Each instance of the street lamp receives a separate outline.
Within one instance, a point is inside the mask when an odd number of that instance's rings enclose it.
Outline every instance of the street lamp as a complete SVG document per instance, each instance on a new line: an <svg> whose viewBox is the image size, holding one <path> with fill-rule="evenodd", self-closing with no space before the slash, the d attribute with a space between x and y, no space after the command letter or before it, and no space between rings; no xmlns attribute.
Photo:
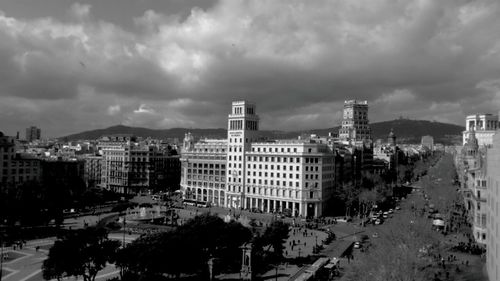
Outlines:
<svg viewBox="0 0 500 281"><path fill-rule="evenodd" d="M210 258L209 258L207 263L209 268L209 279L210 281L213 280L213 269L214 259L210 254Z"/></svg>

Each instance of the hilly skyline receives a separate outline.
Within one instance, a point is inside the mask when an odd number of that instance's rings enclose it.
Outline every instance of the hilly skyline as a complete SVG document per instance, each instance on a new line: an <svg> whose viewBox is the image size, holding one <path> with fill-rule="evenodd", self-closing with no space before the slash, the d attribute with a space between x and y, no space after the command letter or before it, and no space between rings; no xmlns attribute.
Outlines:
<svg viewBox="0 0 500 281"><path fill-rule="evenodd" d="M422 135L429 135L433 136L436 142L441 142L447 144L451 144L455 139L460 138L462 132L465 128L457 125L423 120L400 119L378 122L370 124L372 131L373 140L381 139L385 139L392 129L401 143L419 143ZM134 127L118 125L101 129L91 130L65 136L60 138L67 140L96 139L104 135L117 134L132 134L141 137L149 137L162 139L169 138L178 138L181 142L186 132L190 132L197 138L226 138L227 132L225 128L181 128L159 129L152 129L141 127ZM304 135L316 134L320 136L327 136L330 132L334 132L338 131L338 127L330 128L288 131L274 130L260 130L261 137L268 139L281 139L296 138L297 136Z"/></svg>

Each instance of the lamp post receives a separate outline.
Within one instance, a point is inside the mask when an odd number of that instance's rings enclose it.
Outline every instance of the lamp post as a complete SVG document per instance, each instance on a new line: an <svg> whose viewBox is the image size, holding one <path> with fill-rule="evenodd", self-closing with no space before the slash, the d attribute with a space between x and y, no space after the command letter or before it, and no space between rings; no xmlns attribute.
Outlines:
<svg viewBox="0 0 500 281"><path fill-rule="evenodd" d="M213 269L214 259L210 254L210 257L207 262L209 270L209 279L210 281L213 280Z"/></svg>

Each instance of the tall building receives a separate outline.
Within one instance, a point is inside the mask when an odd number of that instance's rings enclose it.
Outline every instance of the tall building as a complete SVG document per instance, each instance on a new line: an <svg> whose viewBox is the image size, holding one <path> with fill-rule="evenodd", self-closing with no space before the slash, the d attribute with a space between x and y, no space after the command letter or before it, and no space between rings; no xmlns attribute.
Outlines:
<svg viewBox="0 0 500 281"><path fill-rule="evenodd" d="M0 132L0 189L15 187L29 181L39 181L41 172L40 165L40 160L32 157L30 157L16 153L15 139L8 136L4 136L2 132Z"/></svg>
<svg viewBox="0 0 500 281"><path fill-rule="evenodd" d="M489 278L490 281L500 281L500 258L499 254L500 248L500 236L499 232L500 220L499 206L500 202L500 197L499 193L500 187L500 174L497 169L500 165L500 134L497 133L493 138L492 148L488 149L487 154L488 185L487 190L487 217L488 215L487 231L488 235L487 240L487 248L486 265Z"/></svg>
<svg viewBox="0 0 500 281"><path fill-rule="evenodd" d="M182 164L181 189L184 199L188 199L206 202L214 205L265 212L279 212L291 215L307 217L319 217L329 208L328 203L332 197L336 181L336 172L335 159L341 156L334 153L329 144L313 139L286 140L258 142L259 119L256 113L254 104L244 101L232 102L231 112L228 117L228 140L201 140L195 143L193 137L186 133L181 159Z"/></svg>
<svg viewBox="0 0 500 281"><path fill-rule="evenodd" d="M243 208L250 209L258 209L265 212L284 212L295 216L312 217L321 216L327 208L327 204L333 195L335 180L335 160L334 155L327 144L317 143L312 140L279 140L272 142L260 142L252 143L251 150L246 153L246 163L242 172L245 176L245 184Z"/></svg>
<svg viewBox="0 0 500 281"><path fill-rule="evenodd" d="M472 131L475 131L475 136L477 139L480 146L492 144L493 136L496 132L499 127L499 122L498 115L486 114L475 114L466 116L466 128L463 134L463 144L466 144L469 137L469 133Z"/></svg>
<svg viewBox="0 0 500 281"><path fill-rule="evenodd" d="M35 140L39 140L41 137L41 129L36 127L37 126L32 126L28 128L26 128L26 140L29 142L31 142Z"/></svg>
<svg viewBox="0 0 500 281"><path fill-rule="evenodd" d="M84 165L85 172L84 177L85 183L88 188L92 188L97 187L101 185L102 175L102 167L103 157L100 155L88 155L84 157L85 163L85 167Z"/></svg>
<svg viewBox="0 0 500 281"><path fill-rule="evenodd" d="M424 147L426 147L432 151L434 150L434 140L432 136L428 135L424 136L422 136L421 141L421 145Z"/></svg>
<svg viewBox="0 0 500 281"><path fill-rule="evenodd" d="M171 155L169 151L160 151L157 146L145 144L136 143L134 137L127 135L114 135L102 139L97 145L102 156L101 187L118 192L134 194L147 191L151 189L160 190L176 190L179 186L180 163L178 155Z"/></svg>
<svg viewBox="0 0 500 281"><path fill-rule="evenodd" d="M227 150L227 140L211 140L207 139L194 143L194 139L190 133L186 134L180 160L181 162L181 192L183 190L184 198L208 203L213 206L225 207L226 172Z"/></svg>
<svg viewBox="0 0 500 281"><path fill-rule="evenodd" d="M459 157L457 170L458 170L460 176L461 190L463 194L469 220L472 225L473 236L478 243L485 244L487 236L486 225L487 216L486 201L486 182L487 178L486 161L486 151L484 147L480 147L475 136L475 131L471 130L467 143L463 147Z"/></svg>
<svg viewBox="0 0 500 281"><path fill-rule="evenodd" d="M236 101L232 103L231 113L228 115L227 170L227 180L226 203L227 207L242 208L245 200L246 174L245 173L246 155L251 149L251 143L257 140L259 125L259 117L255 114L256 110L255 105L246 101Z"/></svg>
<svg viewBox="0 0 500 281"><path fill-rule="evenodd" d="M344 102L343 114L343 118L342 125L339 131L339 137L341 141L346 142L360 142L364 140L371 140L371 130L369 126L368 111L368 102L366 101L349 100Z"/></svg>

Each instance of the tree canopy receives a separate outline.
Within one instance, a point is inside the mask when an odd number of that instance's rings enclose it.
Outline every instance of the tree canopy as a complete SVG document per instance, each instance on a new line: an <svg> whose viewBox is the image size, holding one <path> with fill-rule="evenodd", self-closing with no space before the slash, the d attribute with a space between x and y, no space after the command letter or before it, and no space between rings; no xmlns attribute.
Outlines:
<svg viewBox="0 0 500 281"><path fill-rule="evenodd" d="M215 258L215 271L232 271L239 268L241 255L240 246L252 238L251 230L236 222L225 223L220 217L208 214L204 214L195 217L173 231L145 236L141 237L117 253L116 265L122 269L131 280L140 276L149 276L148 278L160 277L164 275L175 276L182 274L193 274L206 277L208 269L207 263L209 258Z"/></svg>
<svg viewBox="0 0 500 281"><path fill-rule="evenodd" d="M94 281L97 273L105 267L107 262L111 261L120 245L120 241L109 240L107 231L102 228L89 227L85 229L77 230L69 232L58 239L50 250L47 258L43 263L42 269L44 278L48 280L55 278L59 279L63 277L76 276L74 277L82 276L85 281Z"/></svg>

